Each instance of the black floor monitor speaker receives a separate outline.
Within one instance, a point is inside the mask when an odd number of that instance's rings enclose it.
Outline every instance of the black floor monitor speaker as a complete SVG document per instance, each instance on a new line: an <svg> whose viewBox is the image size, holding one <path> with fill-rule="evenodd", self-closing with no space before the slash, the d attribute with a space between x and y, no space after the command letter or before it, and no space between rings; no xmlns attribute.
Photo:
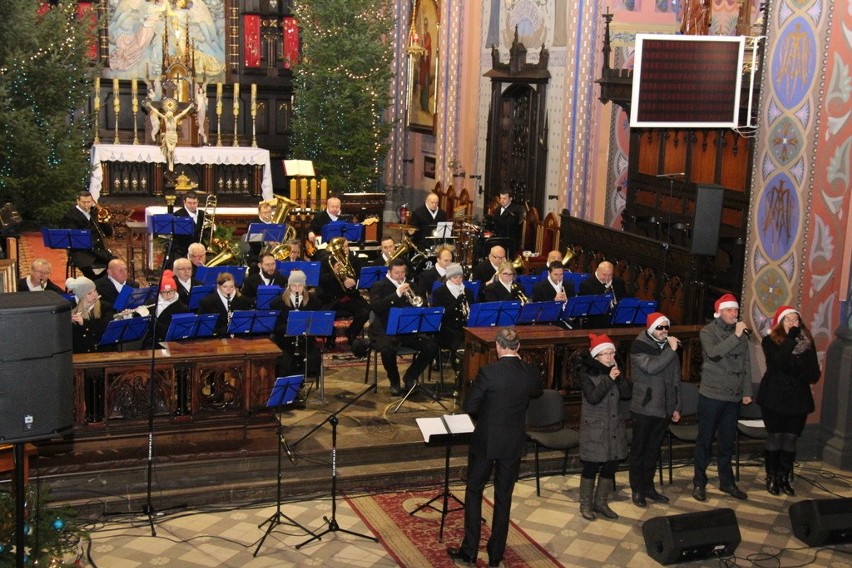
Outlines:
<svg viewBox="0 0 852 568"><path fill-rule="evenodd" d="M728 556L732 555L741 541L741 536L734 511L728 507L709 511L674 515L649 519L643 525L642 530L648 555L661 564L667 565L707 558Z"/></svg>
<svg viewBox="0 0 852 568"><path fill-rule="evenodd" d="M0 294L0 334L4 346L0 354L0 443L15 443L50 438L72 427L74 395L72 372L71 304L53 291L40 292L24 292Z"/></svg>
<svg viewBox="0 0 852 568"><path fill-rule="evenodd" d="M795 503L789 507L791 527L794 535L809 546L814 547L852 542L852 498L837 498L833 499L806 500Z"/></svg>
<svg viewBox="0 0 852 568"><path fill-rule="evenodd" d="M696 192L695 215L690 254L697 255L715 256L717 252L724 194L724 189L717 185L698 185Z"/></svg>

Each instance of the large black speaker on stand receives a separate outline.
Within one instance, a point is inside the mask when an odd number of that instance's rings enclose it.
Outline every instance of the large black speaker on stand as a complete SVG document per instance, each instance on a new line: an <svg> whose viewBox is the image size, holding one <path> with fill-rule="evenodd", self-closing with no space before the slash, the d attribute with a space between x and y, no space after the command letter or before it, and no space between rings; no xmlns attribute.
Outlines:
<svg viewBox="0 0 852 568"><path fill-rule="evenodd" d="M661 564L667 565L707 558L731 556L741 541L741 537L734 511L730 507L703 512L689 513L653 518L643 523L642 530L648 555Z"/></svg>
<svg viewBox="0 0 852 568"><path fill-rule="evenodd" d="M0 334L4 346L0 354L0 442L7 443L25 442L50 438L72 427L74 395L72 372L71 305L66 299L51 291L0 294Z"/></svg>
<svg viewBox="0 0 852 568"><path fill-rule="evenodd" d="M695 214L690 251L691 255L715 256L717 252L724 194L724 187L716 185L698 185L696 191Z"/></svg>
<svg viewBox="0 0 852 568"><path fill-rule="evenodd" d="M792 504L789 509L791 527L794 535L809 546L814 547L846 543L852 542L852 498L836 498L834 499L806 500Z"/></svg>

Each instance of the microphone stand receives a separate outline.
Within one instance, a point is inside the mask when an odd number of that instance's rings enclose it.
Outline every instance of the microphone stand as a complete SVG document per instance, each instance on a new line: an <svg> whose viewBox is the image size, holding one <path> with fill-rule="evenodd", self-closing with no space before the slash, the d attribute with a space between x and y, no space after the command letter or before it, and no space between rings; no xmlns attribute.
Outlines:
<svg viewBox="0 0 852 568"><path fill-rule="evenodd" d="M330 423L332 427L332 477L331 482L332 512L330 517L323 516L323 520L327 523L327 528L321 532L316 534L308 530L313 536L307 540L294 546L297 550L309 543L315 540L321 540L322 536L331 533L341 532L376 542L379 540L372 536L340 528L336 518L337 474L337 466L336 459L338 415L368 392L375 388L370 385L338 410L331 414L324 420L292 445L294 448L320 428L326 423Z"/></svg>

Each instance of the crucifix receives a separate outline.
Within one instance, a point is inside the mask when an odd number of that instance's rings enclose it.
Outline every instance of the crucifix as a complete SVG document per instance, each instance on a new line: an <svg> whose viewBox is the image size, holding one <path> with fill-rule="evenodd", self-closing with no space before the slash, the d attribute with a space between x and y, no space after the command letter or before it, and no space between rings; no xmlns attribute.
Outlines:
<svg viewBox="0 0 852 568"><path fill-rule="evenodd" d="M160 144L161 149L166 159L168 172L174 172L174 154L178 141L178 127L181 120L196 109L195 102L181 103L174 97L176 86L175 82L168 77L162 84L164 95L160 102L155 102L148 98L143 101L142 106L150 113L160 120L161 126L159 130Z"/></svg>

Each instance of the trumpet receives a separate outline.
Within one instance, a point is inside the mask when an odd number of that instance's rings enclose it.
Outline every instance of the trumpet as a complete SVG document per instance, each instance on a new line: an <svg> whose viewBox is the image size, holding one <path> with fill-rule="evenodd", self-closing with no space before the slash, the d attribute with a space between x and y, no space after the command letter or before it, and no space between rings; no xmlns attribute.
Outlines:
<svg viewBox="0 0 852 568"><path fill-rule="evenodd" d="M115 321L129 319L135 317L148 317L150 314L150 308L154 307L157 304L150 304L148 305L142 305L135 308L122 310L122 311L115 314L112 319Z"/></svg>
<svg viewBox="0 0 852 568"><path fill-rule="evenodd" d="M422 298L414 293L410 287L402 294L406 299L413 307L422 307L424 302Z"/></svg>

